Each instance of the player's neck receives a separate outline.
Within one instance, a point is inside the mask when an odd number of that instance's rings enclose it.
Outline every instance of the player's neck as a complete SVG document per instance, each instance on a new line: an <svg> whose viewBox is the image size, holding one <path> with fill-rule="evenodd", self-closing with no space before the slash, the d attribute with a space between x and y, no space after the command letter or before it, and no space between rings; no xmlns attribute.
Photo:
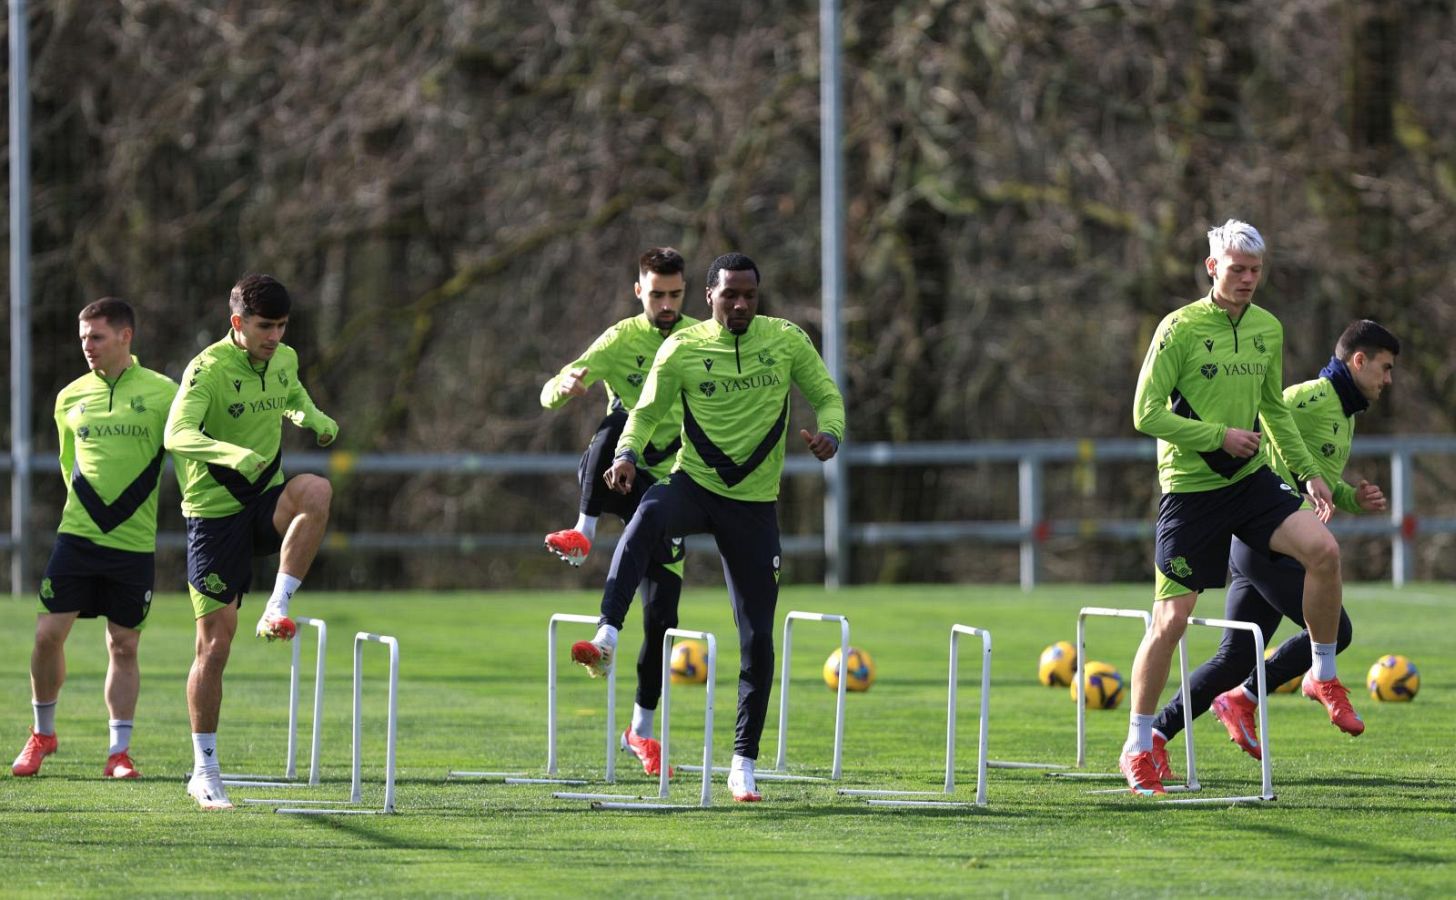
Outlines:
<svg viewBox="0 0 1456 900"><path fill-rule="evenodd" d="M123 357L121 362L112 366L104 367L97 367L94 371L104 380L110 382L116 381L132 363L130 353Z"/></svg>
<svg viewBox="0 0 1456 900"><path fill-rule="evenodd" d="M1215 292L1210 292L1210 298L1214 304L1224 311L1232 322L1237 323L1251 303L1240 303L1222 297Z"/></svg>

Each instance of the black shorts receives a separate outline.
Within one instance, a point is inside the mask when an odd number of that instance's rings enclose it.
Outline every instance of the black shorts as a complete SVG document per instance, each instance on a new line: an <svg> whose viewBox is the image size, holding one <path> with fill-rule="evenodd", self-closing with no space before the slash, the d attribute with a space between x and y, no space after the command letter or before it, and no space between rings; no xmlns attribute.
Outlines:
<svg viewBox="0 0 1456 900"><path fill-rule="evenodd" d="M42 580L39 596L43 608L50 613L77 613L80 618L104 617L117 625L138 630L142 628L150 609L154 580L155 554L121 550L102 546L80 536L59 533Z"/></svg>
<svg viewBox="0 0 1456 900"><path fill-rule="evenodd" d="M241 609L241 599L251 586L253 558L277 553L281 547L282 537L273 526L273 516L285 485L280 484L264 492L234 515L218 518L186 518L188 583L192 594L195 612L200 616L237 598Z"/></svg>
<svg viewBox="0 0 1456 900"><path fill-rule="evenodd" d="M1255 551L1272 556L1268 542L1281 523L1300 508L1303 502L1301 495L1266 467L1234 484L1210 491L1166 494L1161 497L1156 532L1156 565L1160 576L1156 599L1223 586L1227 577L1231 537L1237 537Z"/></svg>

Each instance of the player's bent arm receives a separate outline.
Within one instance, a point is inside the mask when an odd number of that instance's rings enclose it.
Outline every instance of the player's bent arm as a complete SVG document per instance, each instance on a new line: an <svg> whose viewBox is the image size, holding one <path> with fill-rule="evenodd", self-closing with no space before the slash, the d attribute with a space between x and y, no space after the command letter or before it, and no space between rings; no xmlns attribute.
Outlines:
<svg viewBox="0 0 1456 900"><path fill-rule="evenodd" d="M587 388L608 375L607 365L611 358L610 349L620 333L620 326L613 326L598 336L582 355L565 366L543 386L540 396L540 404L546 409L556 409L565 405L572 399L572 395L562 390L562 385L575 369L586 368L588 373L582 380L582 387Z"/></svg>
<svg viewBox="0 0 1456 900"><path fill-rule="evenodd" d="M832 438L836 448L842 440L846 430L846 418L843 397L830 375L822 358L803 331L795 326L794 330L802 342L794 341L796 349L791 372L791 377L808 400L815 411L818 430Z"/></svg>
<svg viewBox="0 0 1456 900"><path fill-rule="evenodd" d="M1259 412L1266 433L1278 454L1295 478L1305 480L1324 476L1309 451L1300 433L1298 426L1285 401L1282 386L1282 334L1279 340L1280 345L1272 354L1262 387ZM1326 485L1324 500L1329 501L1329 489Z"/></svg>
<svg viewBox="0 0 1456 900"><path fill-rule="evenodd" d="M168 415L164 436L164 448L178 457L226 466L251 477L267 465L268 461L249 449L208 437L202 430L201 425L211 401L211 395L205 379L194 379L195 383L181 389L174 399Z"/></svg>
<svg viewBox="0 0 1456 900"><path fill-rule="evenodd" d="M318 446L326 446L332 443L338 433L339 427L336 421L319 410L300 381L295 380L287 399L288 405L283 414L296 427L309 429L315 432Z"/></svg>
<svg viewBox="0 0 1456 900"><path fill-rule="evenodd" d="M1133 425L1139 432L1165 441L1185 450L1207 452L1222 448L1227 427L1223 424L1186 418L1171 411L1166 405L1176 386L1181 356L1172 327L1167 327L1161 339L1156 335L1139 374L1133 407Z"/></svg>

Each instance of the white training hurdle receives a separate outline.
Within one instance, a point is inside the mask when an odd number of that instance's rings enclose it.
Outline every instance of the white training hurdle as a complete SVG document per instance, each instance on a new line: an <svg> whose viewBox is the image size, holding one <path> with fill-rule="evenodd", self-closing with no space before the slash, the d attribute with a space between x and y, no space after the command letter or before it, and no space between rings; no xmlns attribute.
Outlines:
<svg viewBox="0 0 1456 900"><path fill-rule="evenodd" d="M388 715L387 724L385 784L382 809L338 808L339 801L316 801L320 804L335 803L334 807L315 806L303 807L304 801L289 801L300 805L294 808L279 808L275 811L280 814L317 815L338 814L342 815L389 814L395 812L399 647L396 637L359 631L354 638L352 771L350 799L343 802L352 808L362 803L362 647L370 642L383 644L389 648Z"/></svg>
<svg viewBox="0 0 1456 900"><path fill-rule="evenodd" d="M596 799L591 808L601 810L677 810L709 807L711 803L712 749L717 653L716 637L711 633L670 627L663 637L661 709L661 760L657 801L665 801L669 794L671 725L671 652L675 637L703 640L707 646L707 678L705 690L704 732L701 765L692 768L701 773L700 797L697 805L675 804L607 795L581 795L559 794L555 796L565 799Z"/></svg>
<svg viewBox="0 0 1456 900"><path fill-rule="evenodd" d="M872 789L842 789L837 792L843 796L865 797L868 805L882 807L966 807L972 804L942 800L899 798L947 796L954 793L958 710L959 638L963 635L980 638L982 646L977 767L976 806L987 806L987 786L989 706L992 640L990 631L960 624L951 626L950 639L944 788L941 792L927 791Z"/></svg>
<svg viewBox="0 0 1456 900"><path fill-rule="evenodd" d="M297 627L313 627L316 631L316 654L309 775L306 785L297 782L297 748L300 680L301 670L301 642L295 638L291 643L290 692L285 768L283 776L257 774L225 773L222 777L224 786L284 788L293 788L318 785L320 776L321 720L323 705L323 690L327 641L327 626L323 619L298 616L292 619Z"/></svg>

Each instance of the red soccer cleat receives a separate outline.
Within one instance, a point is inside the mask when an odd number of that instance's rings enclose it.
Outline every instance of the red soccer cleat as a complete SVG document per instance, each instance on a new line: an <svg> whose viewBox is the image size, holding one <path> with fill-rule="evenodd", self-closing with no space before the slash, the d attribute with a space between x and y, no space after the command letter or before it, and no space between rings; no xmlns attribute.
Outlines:
<svg viewBox="0 0 1456 900"><path fill-rule="evenodd" d="M547 550L555 554L574 567L578 567L586 560L591 548L591 541L580 532L574 529L569 529L549 533L544 540L544 545Z"/></svg>
<svg viewBox="0 0 1456 900"><path fill-rule="evenodd" d="M1134 794L1147 797L1167 793L1158 775L1156 764L1153 758L1153 752L1151 750L1138 752L1124 752L1119 759L1119 769L1125 777L1129 786Z"/></svg>
<svg viewBox="0 0 1456 900"><path fill-rule="evenodd" d="M129 756L127 749L108 756L103 772L103 777L123 779L133 779L140 778L141 774Z"/></svg>
<svg viewBox="0 0 1456 900"><path fill-rule="evenodd" d="M295 637L297 632L297 625L288 617L265 612L258 622L256 631L257 635L271 642L276 640L289 641Z"/></svg>
<svg viewBox="0 0 1456 900"><path fill-rule="evenodd" d="M27 777L36 775L40 771L44 758L57 751L58 741L56 734L43 735L32 730L27 742L12 766L12 774L17 777Z"/></svg>
<svg viewBox="0 0 1456 900"><path fill-rule="evenodd" d="M1322 702L1328 711L1331 722L1344 732L1352 736L1358 736L1363 733L1365 726L1362 719L1353 709L1348 697L1348 691L1337 678L1326 681L1317 681L1307 672L1300 686L1305 697Z"/></svg>
<svg viewBox="0 0 1456 900"><path fill-rule="evenodd" d="M1257 719L1258 704L1248 698L1241 687L1236 687L1214 698L1211 708L1216 716L1224 725L1232 741L1256 760L1262 760L1262 749L1258 738Z"/></svg>
<svg viewBox="0 0 1456 900"><path fill-rule="evenodd" d="M606 676L611 671L613 648L590 641L580 641L573 644L570 651L573 661L585 667L590 675L594 678Z"/></svg>
<svg viewBox="0 0 1456 900"><path fill-rule="evenodd" d="M652 738L639 737L630 728L624 731L621 741L621 748L633 752L642 763L646 775L660 775L661 769L661 743ZM669 766L669 779L675 774Z"/></svg>
<svg viewBox="0 0 1456 900"><path fill-rule="evenodd" d="M1154 734L1152 753L1157 776L1159 781L1165 784L1176 780L1176 776L1171 769L1168 754L1166 750L1167 739L1158 734Z"/></svg>

